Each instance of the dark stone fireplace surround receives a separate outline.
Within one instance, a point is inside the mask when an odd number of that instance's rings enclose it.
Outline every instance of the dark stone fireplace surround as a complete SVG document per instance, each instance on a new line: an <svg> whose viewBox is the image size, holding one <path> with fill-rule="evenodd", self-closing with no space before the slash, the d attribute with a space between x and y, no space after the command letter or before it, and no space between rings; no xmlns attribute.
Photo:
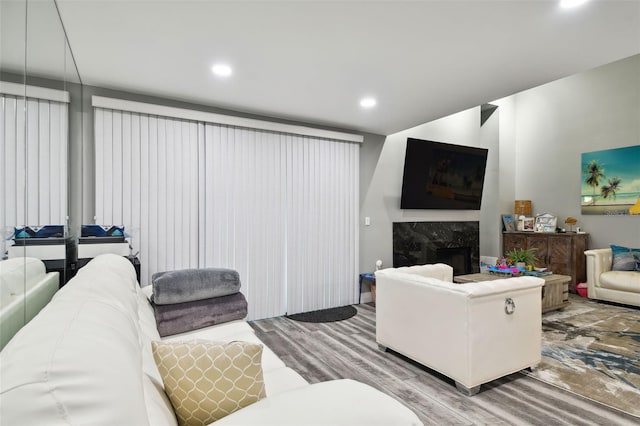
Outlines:
<svg viewBox="0 0 640 426"><path fill-rule="evenodd" d="M393 267L432 263L445 263L451 265L454 269L454 275L460 275L479 272L479 221L466 221L462 222L393 222Z"/></svg>

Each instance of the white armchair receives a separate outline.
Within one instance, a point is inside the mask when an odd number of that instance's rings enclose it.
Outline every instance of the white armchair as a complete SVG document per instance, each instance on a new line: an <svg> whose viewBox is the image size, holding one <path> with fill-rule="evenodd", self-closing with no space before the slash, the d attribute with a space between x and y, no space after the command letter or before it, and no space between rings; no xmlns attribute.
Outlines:
<svg viewBox="0 0 640 426"><path fill-rule="evenodd" d="M481 384L538 364L541 359L541 290L544 280L536 277L522 277L464 284L452 284L453 271L449 265L437 264L377 271L376 340L383 351L389 348L453 379L458 389L469 396L478 392Z"/></svg>
<svg viewBox="0 0 640 426"><path fill-rule="evenodd" d="M640 273L633 271L612 271L612 248L585 250L587 270L588 298L631 305L640 306Z"/></svg>

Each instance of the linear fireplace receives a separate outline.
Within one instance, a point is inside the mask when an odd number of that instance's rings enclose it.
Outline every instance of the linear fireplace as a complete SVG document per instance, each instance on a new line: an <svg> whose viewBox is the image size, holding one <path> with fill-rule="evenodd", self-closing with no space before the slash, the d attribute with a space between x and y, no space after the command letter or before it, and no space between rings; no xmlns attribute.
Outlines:
<svg viewBox="0 0 640 426"><path fill-rule="evenodd" d="M435 263L446 263L454 268L454 275L460 275L479 272L479 221L467 221L465 222L393 222L393 257L394 267L407 266L418 264Z"/></svg>

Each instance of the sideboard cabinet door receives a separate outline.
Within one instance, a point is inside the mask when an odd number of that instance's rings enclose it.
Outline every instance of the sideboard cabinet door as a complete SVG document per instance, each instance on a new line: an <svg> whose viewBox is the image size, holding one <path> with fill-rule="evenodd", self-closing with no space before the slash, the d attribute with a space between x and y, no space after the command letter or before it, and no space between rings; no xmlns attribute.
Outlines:
<svg viewBox="0 0 640 426"><path fill-rule="evenodd" d="M563 275L569 275L575 278L574 263L572 260L572 239L553 236L549 236L548 241L547 254L545 266L555 273Z"/></svg>
<svg viewBox="0 0 640 426"><path fill-rule="evenodd" d="M514 249L535 248L535 255L538 260L536 266L547 268L556 274L567 275L572 277L570 289L574 289L576 283L586 282L586 259L584 253L588 248L588 233L545 233L523 232L503 232L503 255Z"/></svg>

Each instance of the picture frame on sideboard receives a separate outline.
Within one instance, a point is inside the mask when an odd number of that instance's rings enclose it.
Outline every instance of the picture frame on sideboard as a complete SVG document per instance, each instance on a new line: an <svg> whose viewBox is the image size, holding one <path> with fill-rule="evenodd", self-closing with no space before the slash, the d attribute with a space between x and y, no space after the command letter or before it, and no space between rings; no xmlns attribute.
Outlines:
<svg viewBox="0 0 640 426"><path fill-rule="evenodd" d="M504 231L509 232L513 232L516 230L516 226L514 216L509 214L503 214L502 216L502 220L504 228Z"/></svg>
<svg viewBox="0 0 640 426"><path fill-rule="evenodd" d="M534 231L534 227L535 219L534 217L525 217L523 220L523 231L528 232L532 232Z"/></svg>
<svg viewBox="0 0 640 426"><path fill-rule="evenodd" d="M548 213L544 213L536 216L535 219L534 232L555 232L557 223L557 217Z"/></svg>

